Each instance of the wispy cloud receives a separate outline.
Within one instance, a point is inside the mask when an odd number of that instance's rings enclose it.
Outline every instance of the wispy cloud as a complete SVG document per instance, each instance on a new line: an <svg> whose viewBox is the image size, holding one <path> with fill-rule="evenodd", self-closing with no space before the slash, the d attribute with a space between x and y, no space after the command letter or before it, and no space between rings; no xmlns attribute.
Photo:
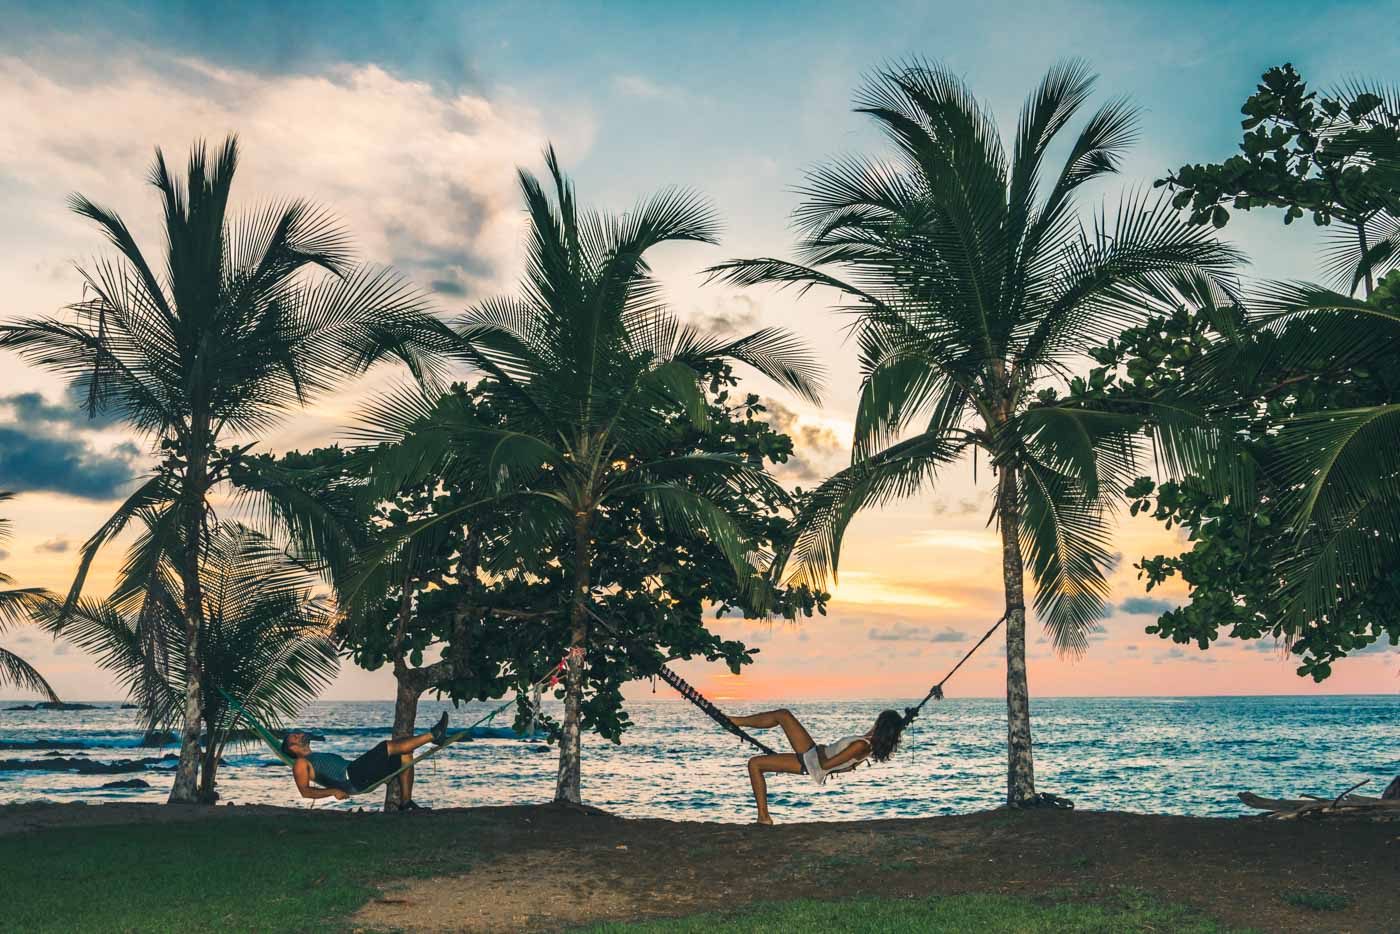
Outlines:
<svg viewBox="0 0 1400 934"><path fill-rule="evenodd" d="M997 535L990 531L947 529L934 529L918 533L904 544L913 547L919 547L962 550L987 553L998 551L1001 545Z"/></svg>
<svg viewBox="0 0 1400 934"><path fill-rule="evenodd" d="M678 96L679 92L675 89L638 74L631 73L614 75L612 79L612 86L618 92L626 96L644 100L659 100L671 98Z"/></svg>
<svg viewBox="0 0 1400 934"><path fill-rule="evenodd" d="M1177 608L1177 604L1170 601L1144 597L1133 597L1121 601L1118 605L1118 609L1125 614L1159 616Z"/></svg>
<svg viewBox="0 0 1400 934"><path fill-rule="evenodd" d="M948 642L964 642L968 637L966 633L949 626L939 628L911 625L904 622L896 622L887 628L873 627L868 630L868 638L877 641L899 641L943 643Z"/></svg>

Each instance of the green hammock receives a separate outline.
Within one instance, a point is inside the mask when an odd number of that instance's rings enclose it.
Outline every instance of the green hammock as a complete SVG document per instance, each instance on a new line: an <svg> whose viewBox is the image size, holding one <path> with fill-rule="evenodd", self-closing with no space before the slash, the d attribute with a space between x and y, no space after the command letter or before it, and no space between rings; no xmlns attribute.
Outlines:
<svg viewBox="0 0 1400 934"><path fill-rule="evenodd" d="M406 764L366 788L358 789L353 794L363 794L371 792L421 762L434 756L447 747L468 737L472 730L489 722L516 702L511 700L492 710L473 724L446 737L443 743L412 759ZM281 747L282 740L269 730L222 688L218 688L219 692L272 750L280 760L290 767L294 761L283 753Z"/></svg>

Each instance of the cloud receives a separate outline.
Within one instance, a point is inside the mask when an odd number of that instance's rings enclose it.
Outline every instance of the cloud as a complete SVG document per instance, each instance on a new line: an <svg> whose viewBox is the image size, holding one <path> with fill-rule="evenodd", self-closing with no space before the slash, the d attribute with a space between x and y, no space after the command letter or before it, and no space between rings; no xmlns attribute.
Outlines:
<svg viewBox="0 0 1400 934"><path fill-rule="evenodd" d="M760 312L756 301L745 295L729 295L721 298L706 310L695 312L690 316L691 322L697 327L705 331L726 335L738 335L756 329L760 324Z"/></svg>
<svg viewBox="0 0 1400 934"><path fill-rule="evenodd" d="M513 167L536 161L543 141L537 114L525 104L468 93L444 92L424 82L405 80L373 65L332 67L318 74L263 75L145 52L138 55L107 49L101 79L94 80L57 55L41 60L0 58L0 99L5 101L7 131L0 140L0 175L27 188L46 210L56 191L77 190L124 212L149 250L157 249L156 204L143 179L154 145L164 146L168 158L182 166L189 144L197 138L216 140L232 130L240 133L242 157L234 202L251 209L269 198L305 197L328 208L345 223L367 260L394 265L443 294L473 295L500 290L518 258L523 220ZM559 126L561 149L565 163L579 155L591 134L586 113L575 126Z"/></svg>
<svg viewBox="0 0 1400 934"><path fill-rule="evenodd" d="M937 630L927 626L913 626L898 620L887 629L873 627L868 630L868 638L877 641L901 641L942 643L947 642L964 642L967 638L967 634L948 625Z"/></svg>
<svg viewBox="0 0 1400 934"><path fill-rule="evenodd" d="M27 431L16 427L0 425L0 489L17 491L52 491L92 500L109 500L117 497L136 472L129 454L135 446L122 446L118 455L100 454L82 439L44 433L42 428Z"/></svg>
<svg viewBox="0 0 1400 934"><path fill-rule="evenodd" d="M611 83L615 90L626 96L647 100L659 100L677 96L677 91L643 76L635 74L621 74L613 76Z"/></svg>
<svg viewBox="0 0 1400 934"><path fill-rule="evenodd" d="M1140 651L1139 647L1136 645L1130 645L1123 646L1125 652L1131 652L1136 653Z"/></svg>
<svg viewBox="0 0 1400 934"><path fill-rule="evenodd" d="M964 497L955 501L944 499L936 499L933 504L932 510L935 515L967 516L983 513L991 506L991 494L982 492L969 497Z"/></svg>
<svg viewBox="0 0 1400 934"><path fill-rule="evenodd" d="M4 410L15 423L26 426L65 426L78 429L96 429L110 426L119 419L111 412L99 412L95 418L90 418L86 409L87 400L80 390L70 385L66 390L64 403L52 403L39 393L30 391L0 397L0 410Z"/></svg>
<svg viewBox="0 0 1400 934"><path fill-rule="evenodd" d="M1171 648L1161 657L1154 659L1154 663L1160 662L1162 658L1179 661L1203 664L1217 664L1218 658L1209 655L1204 651L1196 651L1189 654L1180 647L1176 646Z"/></svg>
<svg viewBox="0 0 1400 934"><path fill-rule="evenodd" d="M830 427L803 423L797 413L780 402L766 398L761 401L766 410L766 419L776 431L787 434L793 439L794 454L786 463L778 465L774 472L780 476L804 483L820 482L840 467L840 462L845 460L846 447Z"/></svg>
<svg viewBox="0 0 1400 934"><path fill-rule="evenodd" d="M66 553L70 549L71 543L68 539L61 537L57 537L41 543L35 547L36 552L49 553Z"/></svg>
<svg viewBox="0 0 1400 934"><path fill-rule="evenodd" d="M1169 601L1145 597L1134 597L1123 600L1118 606L1119 611L1127 614L1159 616L1176 609L1178 604Z"/></svg>
<svg viewBox="0 0 1400 934"><path fill-rule="evenodd" d="M919 533L906 543L911 546L952 549L979 552L994 552L1000 550L1001 544L996 534L990 531L949 529L933 529Z"/></svg>

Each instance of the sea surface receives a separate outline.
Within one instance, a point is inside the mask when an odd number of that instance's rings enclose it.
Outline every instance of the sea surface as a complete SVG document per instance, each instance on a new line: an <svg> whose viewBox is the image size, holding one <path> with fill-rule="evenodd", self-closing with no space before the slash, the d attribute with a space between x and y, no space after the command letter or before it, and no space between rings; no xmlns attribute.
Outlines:
<svg viewBox="0 0 1400 934"><path fill-rule="evenodd" d="M1037 789L1068 796L1081 808L1215 816L1247 814L1234 795L1244 789L1269 796L1334 795L1364 778L1375 795L1400 771L1400 695L1305 697L1049 698L1033 702ZM834 777L820 788L803 775L770 778L770 806L779 821L851 820L958 813L997 807L1003 801L1005 776L1005 706L999 699L951 699L932 705L906 735L904 745L891 761ZM659 698L629 705L634 724L619 746L590 736L583 752L584 801L624 816L734 822L753 819L745 762L750 751L685 702ZM0 801L163 801L170 785L175 747L144 748L135 711L107 701L82 711L21 711L18 702L0 702ZM452 747L420 766L414 798L425 805L456 806L540 803L552 797L557 751L538 740L518 739L507 729L486 730L481 737ZM324 702L311 705L296 723L327 738L314 746L353 757L389 734L391 702ZM230 748L218 779L223 801L303 805L284 766L262 744ZM864 730L880 710L907 701L736 704L738 712L788 705L821 743ZM426 726L445 708L459 724L470 723L491 706L423 702L419 721ZM128 772L95 774L56 768L73 763L127 763ZM382 797L378 791L361 799L316 802L318 807L374 806ZM148 789L103 789L105 783L133 779L148 781ZM780 731L759 734L772 746L787 750Z"/></svg>

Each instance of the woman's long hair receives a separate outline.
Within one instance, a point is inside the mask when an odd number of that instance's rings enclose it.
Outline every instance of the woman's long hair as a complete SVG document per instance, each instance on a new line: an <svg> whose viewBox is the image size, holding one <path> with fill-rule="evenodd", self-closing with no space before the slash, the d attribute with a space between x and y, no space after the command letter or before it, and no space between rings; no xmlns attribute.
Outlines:
<svg viewBox="0 0 1400 934"><path fill-rule="evenodd" d="M894 710L888 708L879 715L871 734L871 758L877 762L886 762L898 748L905 725L902 716Z"/></svg>

